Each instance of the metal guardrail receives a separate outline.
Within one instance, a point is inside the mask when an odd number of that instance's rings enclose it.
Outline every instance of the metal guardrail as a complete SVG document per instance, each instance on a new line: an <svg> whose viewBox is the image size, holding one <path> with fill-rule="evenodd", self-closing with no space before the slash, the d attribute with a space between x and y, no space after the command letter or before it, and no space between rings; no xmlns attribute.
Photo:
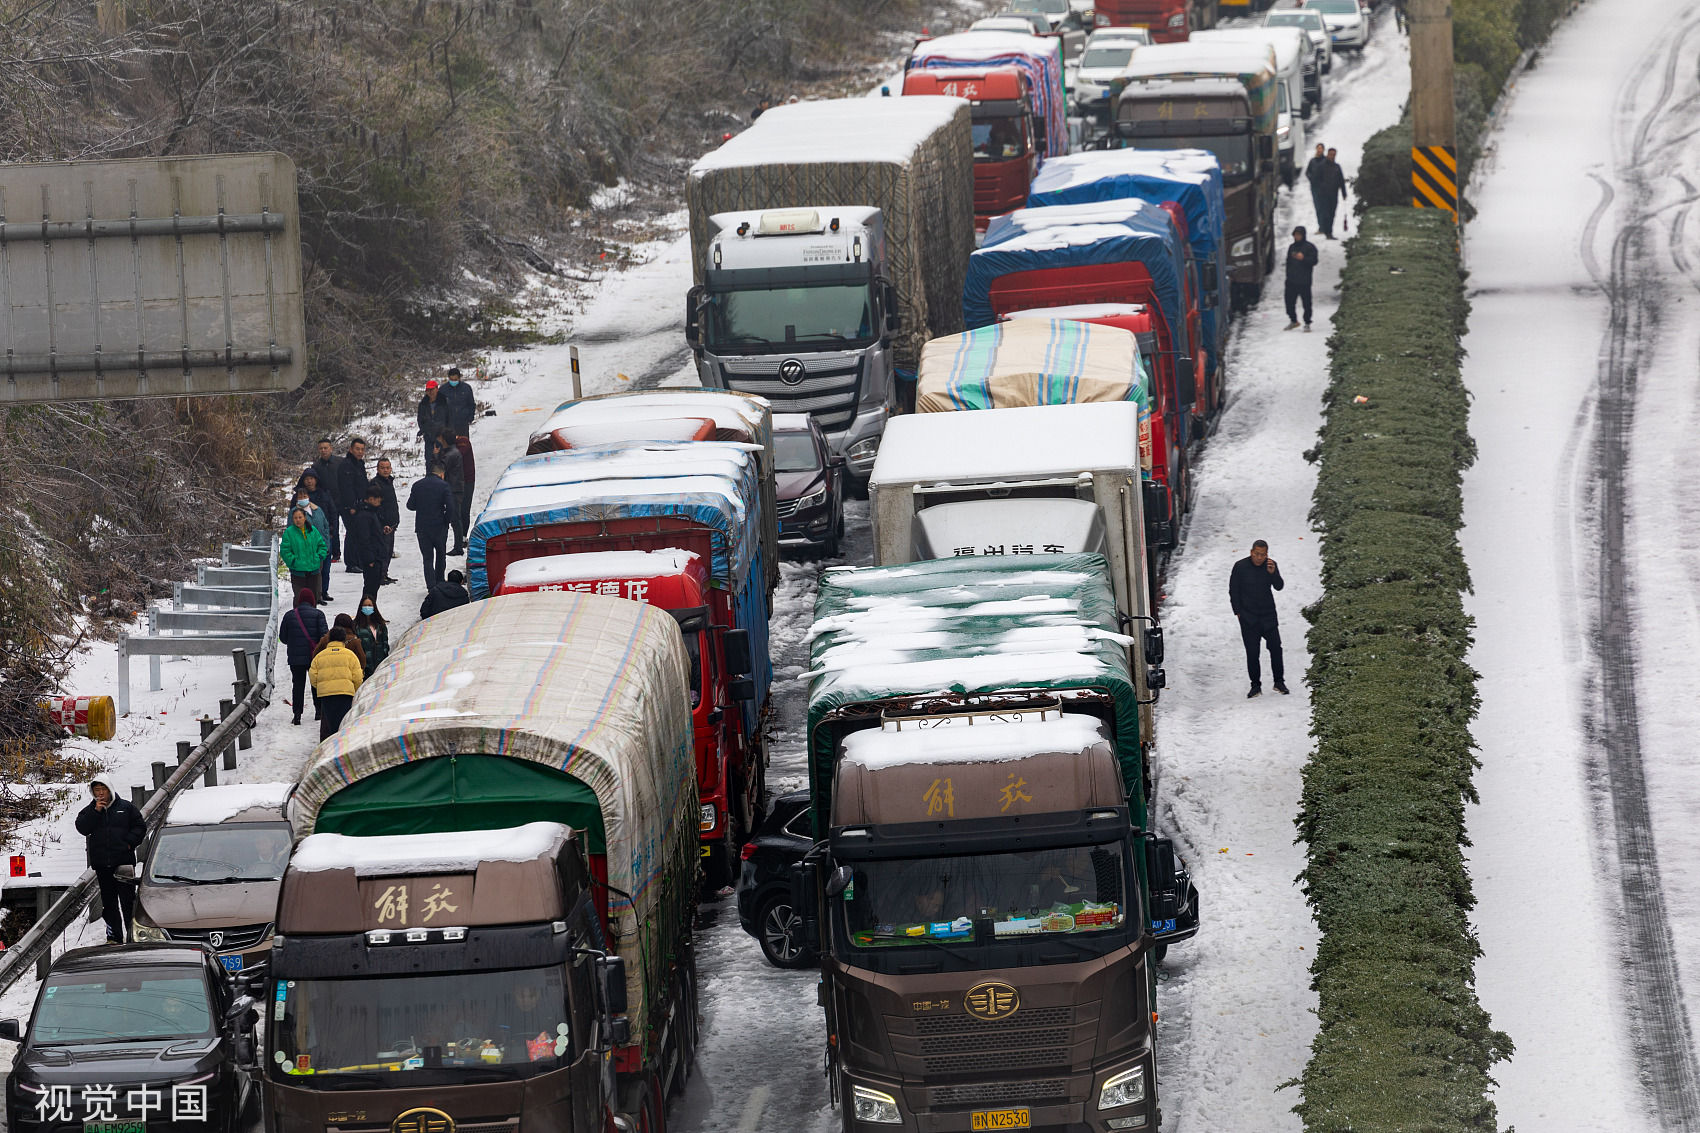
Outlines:
<svg viewBox="0 0 1700 1133"><path fill-rule="evenodd" d="M264 623L264 637L260 642L258 668L249 672L249 687L225 713L222 720L203 736L198 746L185 755L141 807L150 836L157 830L179 792L192 786L198 777L210 782L216 773L215 762L228 750L231 754L271 699L273 687L271 679L282 607L275 600L275 571L276 539L269 533L255 533L255 541L268 540L270 547L237 548L244 550L267 550L270 563L266 577L272 581L274 597ZM35 967L43 976L51 957L53 945L98 896L98 885L92 869L87 869L13 946L0 953L0 995ZM227 756L226 767L234 766Z"/></svg>

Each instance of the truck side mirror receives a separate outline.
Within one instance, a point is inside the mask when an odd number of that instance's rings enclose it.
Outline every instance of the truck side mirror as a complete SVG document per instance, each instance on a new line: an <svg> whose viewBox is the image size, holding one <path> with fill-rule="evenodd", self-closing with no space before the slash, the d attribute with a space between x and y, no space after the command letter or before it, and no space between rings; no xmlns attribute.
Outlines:
<svg viewBox="0 0 1700 1133"><path fill-rule="evenodd" d="M1200 272L1200 287L1205 307L1216 307L1220 286L1218 266L1215 262L1210 262L1203 265Z"/></svg>
<svg viewBox="0 0 1700 1133"><path fill-rule="evenodd" d="M237 997L226 1010L225 1019L236 1033L244 1034L252 1030L258 1021L257 1005L255 999L245 994Z"/></svg>
<svg viewBox="0 0 1700 1133"><path fill-rule="evenodd" d="M685 323L685 336L688 344L695 348L701 348L700 314L703 290L701 286L691 287L687 295Z"/></svg>
<svg viewBox="0 0 1700 1133"><path fill-rule="evenodd" d="M1188 939L1197 934L1199 926L1199 910L1198 897L1183 859L1175 852L1172 840L1146 835L1146 870L1149 893L1148 921L1151 934L1157 940L1167 943Z"/></svg>
<svg viewBox="0 0 1700 1133"><path fill-rule="evenodd" d="M752 654L748 631L744 629L729 629L724 632L723 649L727 672L734 675L748 675L753 671Z"/></svg>
<svg viewBox="0 0 1700 1133"><path fill-rule="evenodd" d="M852 869L846 865L839 865L832 872L828 880L825 892L829 899L838 897L850 887L854 877Z"/></svg>
<svg viewBox="0 0 1700 1133"><path fill-rule="evenodd" d="M1166 670L1160 667L1149 667L1147 673L1147 687L1154 692L1159 691L1166 688ZM1153 696L1151 703L1155 703L1157 697Z"/></svg>
<svg viewBox="0 0 1700 1133"><path fill-rule="evenodd" d="M1147 664L1153 666L1160 666L1164 659L1164 635L1162 627L1154 625L1144 629L1143 636L1144 655Z"/></svg>
<svg viewBox="0 0 1700 1133"><path fill-rule="evenodd" d="M804 946L809 950L818 952L820 948L820 931L817 894L817 880L814 865L805 862L792 865L789 876L791 904L793 909L799 916L799 930Z"/></svg>
<svg viewBox="0 0 1700 1133"><path fill-rule="evenodd" d="M746 676L728 682L727 693L730 700L737 703L752 702L756 699L756 689L754 679Z"/></svg>
<svg viewBox="0 0 1700 1133"><path fill-rule="evenodd" d="M17 1018L0 1020L0 1040L15 1042L23 1042L23 1035L21 1025Z"/></svg>
<svg viewBox="0 0 1700 1133"><path fill-rule="evenodd" d="M1258 136L1258 155L1261 161L1272 161L1275 156L1275 138L1271 135L1264 134Z"/></svg>
<svg viewBox="0 0 1700 1133"><path fill-rule="evenodd" d="M1178 355L1177 360L1177 374L1176 378L1177 400L1180 406L1185 407L1195 403L1197 392L1196 369L1193 358L1187 355Z"/></svg>
<svg viewBox="0 0 1700 1133"><path fill-rule="evenodd" d="M901 328L901 312L899 306L897 293L894 286L888 282L882 280L882 302L885 314L885 328L887 333L896 334Z"/></svg>
<svg viewBox="0 0 1700 1133"><path fill-rule="evenodd" d="M626 972L624 958L616 955L604 955L595 960L604 1010L609 1016L624 1016L628 1009Z"/></svg>

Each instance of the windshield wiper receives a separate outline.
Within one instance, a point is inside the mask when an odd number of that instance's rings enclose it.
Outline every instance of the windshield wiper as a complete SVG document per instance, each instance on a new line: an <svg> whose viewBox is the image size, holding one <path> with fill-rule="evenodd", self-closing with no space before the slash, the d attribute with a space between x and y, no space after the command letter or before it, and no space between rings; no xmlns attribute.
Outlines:
<svg viewBox="0 0 1700 1133"><path fill-rule="evenodd" d="M206 879L185 876L174 874L156 874L151 875L151 880L160 880L199 884L200 883L205 883Z"/></svg>
<svg viewBox="0 0 1700 1133"><path fill-rule="evenodd" d="M366 1086L384 1086L384 1080L373 1074L344 1074L336 1073L315 1075L318 1082L323 1084L323 1088L335 1090L358 1088Z"/></svg>

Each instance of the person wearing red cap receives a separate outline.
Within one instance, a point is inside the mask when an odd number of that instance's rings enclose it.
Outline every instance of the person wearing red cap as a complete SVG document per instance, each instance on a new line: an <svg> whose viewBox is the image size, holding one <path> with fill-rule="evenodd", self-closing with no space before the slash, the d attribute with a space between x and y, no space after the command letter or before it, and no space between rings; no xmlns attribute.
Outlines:
<svg viewBox="0 0 1700 1133"><path fill-rule="evenodd" d="M430 464L435 441L441 430L448 425L448 402L441 397L438 383L435 379L426 381L425 392L418 405L417 416L426 467Z"/></svg>
<svg viewBox="0 0 1700 1133"><path fill-rule="evenodd" d="M279 641L286 646L288 663L292 674L292 691L293 725L300 725L306 683L315 647L328 631L326 620L322 612L317 608L311 587L302 586L298 591L294 608L281 619ZM320 715L315 702L315 719Z"/></svg>

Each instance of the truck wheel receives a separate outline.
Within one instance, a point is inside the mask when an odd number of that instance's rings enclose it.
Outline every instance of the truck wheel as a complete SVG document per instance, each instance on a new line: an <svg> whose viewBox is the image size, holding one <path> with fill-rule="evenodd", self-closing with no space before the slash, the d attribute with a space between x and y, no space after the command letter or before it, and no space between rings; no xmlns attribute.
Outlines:
<svg viewBox="0 0 1700 1133"><path fill-rule="evenodd" d="M622 1090L622 1108L635 1133L664 1133L663 1110L658 1100L653 1073L645 1072L641 1078L624 1086Z"/></svg>
<svg viewBox="0 0 1700 1133"><path fill-rule="evenodd" d="M763 903L756 918L758 943L766 960L773 966L783 969L800 969L810 966L815 959L801 943L801 917L794 911L788 894L781 893L773 896Z"/></svg>

